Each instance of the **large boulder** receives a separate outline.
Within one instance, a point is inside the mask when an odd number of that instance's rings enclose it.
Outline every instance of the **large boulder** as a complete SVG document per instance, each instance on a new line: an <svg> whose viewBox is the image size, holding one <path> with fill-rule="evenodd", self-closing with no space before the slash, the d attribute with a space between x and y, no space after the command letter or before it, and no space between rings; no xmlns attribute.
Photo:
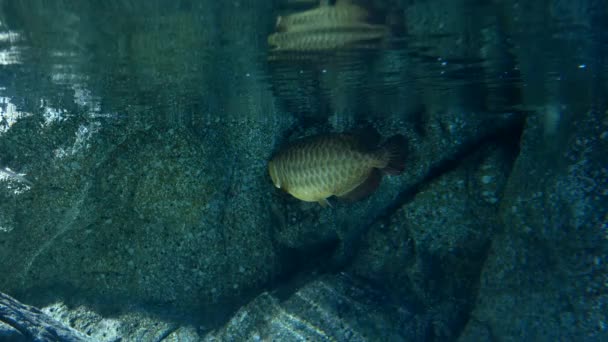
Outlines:
<svg viewBox="0 0 608 342"><path fill-rule="evenodd" d="M10 217L19 225L0 235L1 272L5 275L0 280L3 290L25 297L62 294L74 298L82 296L100 305L121 306L124 300L134 303L162 303L171 307L192 310L205 306L211 311L229 307L227 303L268 282L279 269L269 230L263 229L268 219L265 203L258 200L269 188L264 164L256 155L270 152L268 139L259 139L254 143L248 139L254 136L249 125L242 143L260 151L252 154L240 153L240 142L222 143L226 139L216 127L208 127L208 137L220 145L193 138L188 132L176 129L151 129L134 132L123 139L115 141L101 133L87 142L93 147L71 154L30 165L33 187L24 194L4 194L10 198L19 197L30 205L16 207L8 200L5 210L13 209ZM264 123L259 134L270 128Z"/></svg>
<svg viewBox="0 0 608 342"><path fill-rule="evenodd" d="M458 166L423 185L416 193L390 216L373 225L363 240L361 248L349 268L351 272L385 288L392 294L397 302L414 304L417 316L428 318L427 336L452 340L456 338L466 323L477 292L479 276L493 236L501 225L496 215L513 159L514 151L499 145L489 145L479 149L476 153L460 161Z"/></svg>
<svg viewBox="0 0 608 342"><path fill-rule="evenodd" d="M608 321L606 306L608 302L608 269L607 256L608 210L606 204L608 193L608 173L605 156L608 149L608 117L606 113L592 110L586 113L565 116L555 131L546 129L542 116L529 116L523 138L521 154L509 179L500 213L505 226L494 240L481 276L479 294L467 328L461 337L462 341L486 339L492 337L509 340L606 340L608 336Z"/></svg>
<svg viewBox="0 0 608 342"><path fill-rule="evenodd" d="M275 293L262 293L251 302L241 308L225 326L205 336L205 341L255 341L278 340L286 341L297 340L323 341L327 340L344 341L411 341L422 340L426 331L424 318L415 316L410 307L394 302L382 291L345 274L323 276L293 289L285 287Z"/></svg>

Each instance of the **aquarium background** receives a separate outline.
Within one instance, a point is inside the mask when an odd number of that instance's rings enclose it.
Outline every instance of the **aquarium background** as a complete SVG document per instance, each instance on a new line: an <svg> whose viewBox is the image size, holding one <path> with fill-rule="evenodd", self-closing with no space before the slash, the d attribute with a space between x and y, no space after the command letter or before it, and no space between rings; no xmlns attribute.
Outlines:
<svg viewBox="0 0 608 342"><path fill-rule="evenodd" d="M375 0L353 2L369 11L372 24L386 27L387 35L371 44L314 50L274 51L268 42L279 17L320 7L318 1L274 1L2 0L0 12L0 291L41 310L53 320L38 324L8 320L0 309L0 340L31 340L33 331L63 324L83 339L102 341L373 341L608 340L608 92L608 5L600 0L569 1ZM372 196L355 203L332 202L332 208L302 202L273 187L266 166L273 153L298 138L320 133L376 130L384 137L402 133L408 141L405 173L386 178ZM309 41L327 41L323 31Z"/></svg>

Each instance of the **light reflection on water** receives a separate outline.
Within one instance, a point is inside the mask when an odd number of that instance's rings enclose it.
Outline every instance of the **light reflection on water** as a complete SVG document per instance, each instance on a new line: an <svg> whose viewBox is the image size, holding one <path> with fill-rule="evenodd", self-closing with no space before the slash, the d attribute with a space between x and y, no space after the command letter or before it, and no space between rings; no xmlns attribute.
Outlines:
<svg viewBox="0 0 608 342"><path fill-rule="evenodd" d="M574 86L605 74L606 32L598 2L589 1L582 5L558 5L548 8L505 1L485 4L457 2L444 9L424 2L379 1L369 5L384 17L391 17L391 35L377 47L313 53L271 54L265 39L273 32L277 16L310 7L309 3L290 4L286 2L275 8L254 2L176 4L166 1L145 4L134 1L118 1L108 5L75 5L69 9L43 5L3 3L0 38L0 83L5 102L20 112L48 116L48 110L39 110L43 105L67 115L85 111L98 118L111 116L121 119L138 115L142 120L178 122L198 116L274 116L265 109L269 98L277 104L277 111L303 116L329 117L333 115L374 116L406 116L421 110L447 110L452 107L491 112L503 112L544 105L546 101L567 102L564 97L592 103L587 91ZM3 110L3 120L13 125L18 116ZM605 80L599 80L595 88L605 87Z"/></svg>

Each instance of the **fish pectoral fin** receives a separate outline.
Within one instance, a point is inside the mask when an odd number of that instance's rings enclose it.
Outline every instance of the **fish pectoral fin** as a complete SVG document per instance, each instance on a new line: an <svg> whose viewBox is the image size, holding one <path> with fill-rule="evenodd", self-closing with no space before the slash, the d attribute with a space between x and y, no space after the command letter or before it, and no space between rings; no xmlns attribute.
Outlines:
<svg viewBox="0 0 608 342"><path fill-rule="evenodd" d="M380 183L382 177L382 173L377 169L373 169L368 177L360 185L356 187L352 190L346 193L342 194L338 196L340 199L345 200L350 202L354 202L364 198L368 196L375 191L378 187Z"/></svg>
<svg viewBox="0 0 608 342"><path fill-rule="evenodd" d="M325 198L318 201L318 202L321 206L325 208L326 207L332 207L331 203L326 199L328 198Z"/></svg>

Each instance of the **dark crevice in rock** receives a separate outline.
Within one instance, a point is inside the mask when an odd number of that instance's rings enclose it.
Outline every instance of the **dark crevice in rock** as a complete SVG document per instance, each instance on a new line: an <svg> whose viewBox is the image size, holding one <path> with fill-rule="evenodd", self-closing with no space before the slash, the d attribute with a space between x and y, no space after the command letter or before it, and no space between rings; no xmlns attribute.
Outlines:
<svg viewBox="0 0 608 342"><path fill-rule="evenodd" d="M518 145L524 126L523 115L520 120L515 120L508 125L501 127L482 136L478 139L464 146L450 157L443 160L431 167L424 178L419 182L404 190L388 205L376 215L371 215L370 219L349 230L354 233L349 235L347 239L343 239L338 253L336 253L331 261L324 265L322 272L338 272L349 266L360 247L365 234L372 226L384 223L388 224L392 216L402 207L413 200L418 193L428 185L443 175L458 168L467 157L472 155L488 145L493 144L500 146L507 146L513 151L510 153L514 158L519 154Z"/></svg>
<svg viewBox="0 0 608 342"><path fill-rule="evenodd" d="M238 299L230 302L224 302L221 307L214 311L214 317L206 317L207 328L218 328L228 323L239 309L251 302L258 296L267 291L271 291L277 299L282 300L289 298L298 291L305 285L319 278L323 274L316 271L322 268L322 263L330 258L338 247L340 242L336 236L320 243L313 243L301 248L292 248L282 245L277 241L273 241L273 244L276 248L279 260L289 260L289 263L285 263L285 268L272 279L258 287L254 287L243 292L242 296ZM192 323L196 322L195 318Z"/></svg>
<svg viewBox="0 0 608 342"><path fill-rule="evenodd" d="M156 341L161 342L163 341L172 334L179 329L179 326L177 325L174 326L169 328L157 338Z"/></svg>
<svg viewBox="0 0 608 342"><path fill-rule="evenodd" d="M519 141L523 128L523 122L517 121L508 126L484 136L459 150L450 158L446 159L431 167L424 179L420 182L400 193L394 201L383 210L370 224L374 224L377 222L385 222L400 208L411 201L420 190L443 175L458 168L466 157L473 154L488 144L495 143L502 145L512 146L515 141Z"/></svg>
<svg viewBox="0 0 608 342"><path fill-rule="evenodd" d="M310 281L318 276L317 270L323 267L322 263L331 257L331 256L339 246L339 240L337 238L331 239L322 243L309 246L303 249L287 248L281 248L279 252L281 260L290 260L289 265L289 269L284 269L277 278L272 281L273 285L271 286L279 299L287 298L297 291L304 284Z"/></svg>
<svg viewBox="0 0 608 342"><path fill-rule="evenodd" d="M459 323L458 327L454 331L456 336L460 336L473 317L472 313L475 307L475 304L479 295L479 291L481 279L481 273L486 260L489 256L491 250L492 242L490 239L481 250L477 258L478 262L475 267L471 267L471 273L469 279L474 279L474 284L470 294L470 300L465 304L466 308L462 310L463 316Z"/></svg>

